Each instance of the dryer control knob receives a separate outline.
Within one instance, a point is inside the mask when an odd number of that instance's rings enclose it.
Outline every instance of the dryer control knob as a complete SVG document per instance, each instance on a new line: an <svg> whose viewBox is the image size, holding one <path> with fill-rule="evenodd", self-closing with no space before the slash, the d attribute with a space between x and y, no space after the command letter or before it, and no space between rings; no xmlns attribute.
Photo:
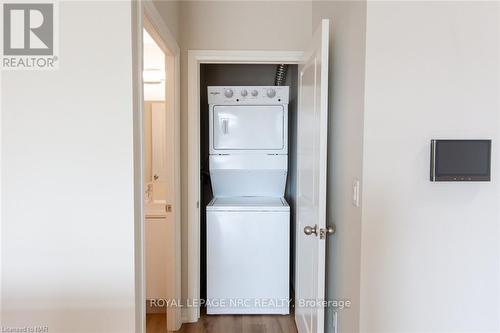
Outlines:
<svg viewBox="0 0 500 333"><path fill-rule="evenodd" d="M276 93L275 89L271 88L270 88L268 89L267 89L266 93L269 98L271 98L275 97Z"/></svg>
<svg viewBox="0 0 500 333"><path fill-rule="evenodd" d="M231 89L227 89L224 91L224 95L228 98L232 97L233 95L233 90Z"/></svg>
<svg viewBox="0 0 500 333"><path fill-rule="evenodd" d="M256 90L252 90L251 94L253 95L251 96L257 96L258 95L258 91Z"/></svg>
<svg viewBox="0 0 500 333"><path fill-rule="evenodd" d="M244 90L241 90L240 95L244 97L248 95L248 91L246 89L242 89Z"/></svg>

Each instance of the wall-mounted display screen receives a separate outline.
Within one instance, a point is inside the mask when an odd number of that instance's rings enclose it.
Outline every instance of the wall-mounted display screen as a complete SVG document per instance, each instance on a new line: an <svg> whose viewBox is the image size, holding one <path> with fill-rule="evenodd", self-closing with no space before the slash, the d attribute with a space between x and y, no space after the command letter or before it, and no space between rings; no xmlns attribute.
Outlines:
<svg viewBox="0 0 500 333"><path fill-rule="evenodd" d="M431 140L431 181L490 181L491 159L491 140Z"/></svg>

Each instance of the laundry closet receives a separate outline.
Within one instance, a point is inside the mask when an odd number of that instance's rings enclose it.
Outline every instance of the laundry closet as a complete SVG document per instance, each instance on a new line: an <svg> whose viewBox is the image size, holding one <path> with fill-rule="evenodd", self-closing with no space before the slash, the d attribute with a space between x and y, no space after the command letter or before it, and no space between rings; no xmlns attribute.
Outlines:
<svg viewBox="0 0 500 333"><path fill-rule="evenodd" d="M263 64L200 64L200 148L201 199L200 206L201 256L200 297L208 301L206 314L288 314L293 292L295 241L295 218L294 214L296 179L297 107L297 65Z"/></svg>

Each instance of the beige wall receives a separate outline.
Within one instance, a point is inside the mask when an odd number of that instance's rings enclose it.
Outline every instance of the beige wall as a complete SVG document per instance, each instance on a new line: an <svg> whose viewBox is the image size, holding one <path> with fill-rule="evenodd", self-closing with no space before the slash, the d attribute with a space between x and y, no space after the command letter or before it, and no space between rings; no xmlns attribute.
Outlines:
<svg viewBox="0 0 500 333"><path fill-rule="evenodd" d="M369 2L367 10L366 83L364 135L364 172L361 291L361 332L500 332L500 213L500 172L498 144L500 139L500 76L500 4L496 2ZM493 138L492 182L484 183L433 183L429 181L430 142L431 138Z"/></svg>
<svg viewBox="0 0 500 333"><path fill-rule="evenodd" d="M175 40L179 42L179 35L180 5L180 1L162 0L153 0L153 3L157 9L164 22L172 34Z"/></svg>
<svg viewBox="0 0 500 333"><path fill-rule="evenodd" d="M302 50L311 35L311 2L291 1L287 2L281 1L182 1L181 5L180 36L181 46L184 51L190 49L215 49L222 50L226 49L241 50Z"/></svg>
<svg viewBox="0 0 500 333"><path fill-rule="evenodd" d="M366 17L366 3L361 1L314 1L312 8L313 26L317 26L322 18L330 18L329 117L327 206L327 222L336 224L337 230L335 235L327 239L327 295L329 299L349 299L352 303L351 309L338 310L338 332L349 333L359 331L359 296L361 245L361 208L353 206L351 198L352 186L354 179L362 180L364 96ZM333 319L333 309L329 308L326 314L326 332L334 332Z"/></svg>
<svg viewBox="0 0 500 333"><path fill-rule="evenodd" d="M182 52L181 65L181 151L183 152L181 170L187 170L187 51L196 49L233 50L303 50L311 35L311 2L253 1L201 1L195 2L183 0L180 4L180 44ZM187 177L185 173L182 177L182 271L182 296L187 295L187 224Z"/></svg>

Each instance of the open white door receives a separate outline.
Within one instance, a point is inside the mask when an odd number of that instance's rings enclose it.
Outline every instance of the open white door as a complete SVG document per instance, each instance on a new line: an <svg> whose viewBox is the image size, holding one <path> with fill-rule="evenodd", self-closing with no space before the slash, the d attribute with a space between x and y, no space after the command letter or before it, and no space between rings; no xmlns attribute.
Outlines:
<svg viewBox="0 0 500 333"><path fill-rule="evenodd" d="M315 33L311 44L305 55L304 62L299 65L299 91L297 158L296 245L295 319L299 333L309 333L324 332L324 309L318 302L325 299L325 240L327 232L326 225L327 119L328 115L328 58L329 36L329 20L324 19Z"/></svg>
<svg viewBox="0 0 500 333"><path fill-rule="evenodd" d="M172 156L173 138L172 131L167 132L167 126L174 124L167 122L167 112L164 102L156 102L151 105L152 127L152 181L155 183L166 183L168 178L169 174L173 174L173 167L169 171L168 156ZM172 111L168 114L171 118Z"/></svg>

